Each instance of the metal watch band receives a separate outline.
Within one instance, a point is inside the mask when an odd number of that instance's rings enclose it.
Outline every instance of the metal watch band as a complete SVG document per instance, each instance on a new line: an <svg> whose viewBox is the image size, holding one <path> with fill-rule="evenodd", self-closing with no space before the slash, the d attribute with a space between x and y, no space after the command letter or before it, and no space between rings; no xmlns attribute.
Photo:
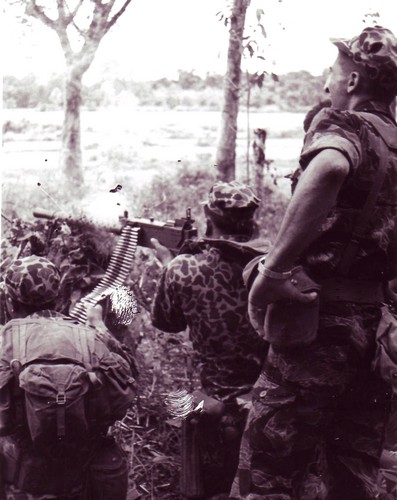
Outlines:
<svg viewBox="0 0 397 500"><path fill-rule="evenodd" d="M258 264L258 273L264 276L275 279L281 280L285 280L289 279L292 275L292 274L291 270L286 272L277 272L273 271L265 266L265 260L261 259Z"/></svg>

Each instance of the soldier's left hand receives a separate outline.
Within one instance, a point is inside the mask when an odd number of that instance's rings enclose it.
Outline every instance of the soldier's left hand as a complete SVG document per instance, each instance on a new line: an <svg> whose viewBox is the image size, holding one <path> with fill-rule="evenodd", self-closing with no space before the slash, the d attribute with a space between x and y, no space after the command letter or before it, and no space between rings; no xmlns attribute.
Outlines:
<svg viewBox="0 0 397 500"><path fill-rule="evenodd" d="M248 311L251 323L258 332L262 333L263 329L264 319L267 305L276 302L283 300L295 301L303 303L309 303L317 298L317 292L301 293L289 279L274 279L262 275L258 275L253 283L249 293L249 300Z"/></svg>

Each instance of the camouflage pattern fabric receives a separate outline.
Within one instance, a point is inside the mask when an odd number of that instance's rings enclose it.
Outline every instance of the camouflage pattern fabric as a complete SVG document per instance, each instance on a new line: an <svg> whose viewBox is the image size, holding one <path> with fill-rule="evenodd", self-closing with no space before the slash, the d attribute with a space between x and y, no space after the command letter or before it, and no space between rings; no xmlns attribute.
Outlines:
<svg viewBox="0 0 397 500"><path fill-rule="evenodd" d="M359 36L354 37L350 40L344 39L331 39L331 42L335 44L339 50L350 57L355 63L364 68L367 76L372 80L381 88L391 92L397 95L397 39L390 30L379 26L365 28Z"/></svg>
<svg viewBox="0 0 397 500"><path fill-rule="evenodd" d="M14 300L20 303L30 305L47 303L52 301L57 298L59 292L60 280L60 273L54 264L45 258L32 255L32 256L16 259L7 271L5 278L5 289L7 294Z"/></svg>
<svg viewBox="0 0 397 500"><path fill-rule="evenodd" d="M257 334L249 323L247 312L247 292L242 280L242 265L234 261L225 260L220 249L207 245L201 252L194 255L183 254L177 257L164 269L154 301L152 313L152 321L155 327L168 332L180 332L188 327L193 346L198 359L198 368L202 389L208 395L225 402L226 411L219 422L204 415L199 424L200 446L200 458L206 497L229 492L238 462L239 445L246 418L246 411L238 407L235 401L236 396L249 392L259 375L268 346Z"/></svg>
<svg viewBox="0 0 397 500"><path fill-rule="evenodd" d="M335 303L323 306L320 318L320 327L316 341L306 347L282 352L270 348L264 370L253 389L253 408L250 412L241 445L239 468L232 488L231 499L266 500L370 500L377 498L376 479L385 423L390 407L390 394L388 386L369 371L369 363L374 351L375 330L380 319L377 307Z"/></svg>
<svg viewBox="0 0 397 500"><path fill-rule="evenodd" d="M314 119L305 139L300 161L303 171L315 154L327 148L337 149L348 158L350 165L350 173L339 194L336 206L328 215L320 230L320 235L306 250L300 262L309 268L314 278L326 278L334 275L346 243L349 239L357 216L360 212L370 189L374 173L378 167L379 161L375 151L372 151L368 136L368 128L358 114L330 109L322 109ZM350 276L354 278L371 279L378 280L381 275L386 278L395 276L397 270L391 267L388 255L390 242L396 230L397 202L397 171L389 167L370 222L366 239L360 242L360 248L356 261L352 267ZM353 110L373 113L392 129L392 133L397 134L397 128L386 106L376 102L367 102ZM390 154L397 156L397 150Z"/></svg>
<svg viewBox="0 0 397 500"><path fill-rule="evenodd" d="M225 210L236 209L255 209L259 206L260 200L255 194L250 187L237 181L225 182L219 181L212 186L209 192L208 199L207 201L203 202L213 212L221 216L225 215Z"/></svg>
<svg viewBox="0 0 397 500"><path fill-rule="evenodd" d="M359 304L336 302L322 303L320 294L320 320L317 339L308 346L282 351L271 347L262 373L254 388L253 403L242 440L238 469L231 493L231 499L262 500L371 500L379 497L376 482L386 423L390 413L391 391L385 382L376 377L371 370L371 363L375 350L375 333L380 317L379 307ZM336 205L323 224L318 237L304 253L301 262L315 279L335 276L338 262L369 191L375 170L379 164L378 156L371 149L367 129L358 115L350 112L324 109L315 117L306 137L301 158L301 168L305 168L313 157L321 150L331 148L341 151L350 161L350 172L339 194ZM350 277L379 280L395 276L397 271L390 263L390 246L396 229L397 173L390 164L366 238L361 242L359 252L350 270ZM358 110L375 113L397 133L396 125L388 111L379 103L367 102Z"/></svg>
<svg viewBox="0 0 397 500"><path fill-rule="evenodd" d="M248 320L247 307L248 294L242 280L242 266L236 263L226 261L218 249L209 246L203 252L195 255L182 254L176 257L164 270L159 283L152 310L152 323L158 329L169 332L180 332L188 327L194 350L198 355L200 380L203 388L207 394L222 400L227 400L249 391L259 375L262 362L266 353L267 345L257 334Z"/></svg>

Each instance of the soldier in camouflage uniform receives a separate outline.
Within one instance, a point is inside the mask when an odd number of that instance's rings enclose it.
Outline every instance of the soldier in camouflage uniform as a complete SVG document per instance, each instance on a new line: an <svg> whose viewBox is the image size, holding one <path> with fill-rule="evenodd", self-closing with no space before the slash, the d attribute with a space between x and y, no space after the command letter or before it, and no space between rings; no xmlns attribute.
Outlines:
<svg viewBox="0 0 397 500"><path fill-rule="evenodd" d="M267 350L267 344L258 335L249 322L247 311L248 293L242 281L242 270L247 257L234 244L239 241L243 246L252 236L255 225L253 216L260 201L248 186L234 181L229 183L217 182L210 190L208 198L204 205L207 222L206 238L190 244L187 253L182 253L170 261L164 269L154 301L152 316L153 325L161 330L169 332L180 332L188 327L191 341L198 359L199 375L202 388L205 394L224 403L225 411L219 422L203 416L200 422L201 458L206 499L216 494L229 493L237 465L240 440L247 412L236 404L236 397L249 392L257 379Z"/></svg>
<svg viewBox="0 0 397 500"><path fill-rule="evenodd" d="M80 448L78 456L66 457L55 465L50 458L44 456L37 450L32 448L23 425L17 424L8 434L0 436L0 484L0 500L11 500L119 500L126 498L128 477L127 461L125 455L112 438L104 435L95 435L90 449ZM66 317L54 310L60 289L61 276L56 266L46 258L33 255L15 260L6 272L4 284L4 298L8 304L7 308L12 318L43 318L55 322ZM89 311L96 326L101 327L98 335L111 351L117 352L131 362L121 345L106 331L103 323L98 321L97 311ZM61 496L48 491L50 479L58 484L67 484L69 494ZM31 493L30 488L21 486L26 478L33 484L46 492L43 494ZM3 427L1 419L4 401L0 400L0 427ZM0 356L2 355L1 346L2 335L0 335ZM6 323L2 331L8 328Z"/></svg>
<svg viewBox="0 0 397 500"><path fill-rule="evenodd" d="M325 86L333 107L318 112L307 133L300 159L301 174L275 242L265 260L258 267L258 273L250 290L250 319L259 331L265 330L263 319L273 306L279 303L309 305L319 300L320 312L316 338L306 345L291 347L272 344L261 375L254 388L253 402L242 441L239 466L230 495L231 499L370 500L378 498L376 480L385 426L390 410L390 388L370 370L375 350L375 333L380 317L380 305L385 300L383 284L397 276L396 248L397 180L397 126L389 108L397 92L397 39L389 30L381 27L365 28L360 35L350 40L332 40L339 52ZM356 219L360 215L380 163L380 151L376 150L374 138L379 133L386 140L388 152L387 171L364 237L359 240L353 261L341 279L339 271L344 250L351 238ZM320 292L300 293L290 272L295 264L302 265L309 276L322 286ZM344 280L338 296L335 286L336 278Z"/></svg>

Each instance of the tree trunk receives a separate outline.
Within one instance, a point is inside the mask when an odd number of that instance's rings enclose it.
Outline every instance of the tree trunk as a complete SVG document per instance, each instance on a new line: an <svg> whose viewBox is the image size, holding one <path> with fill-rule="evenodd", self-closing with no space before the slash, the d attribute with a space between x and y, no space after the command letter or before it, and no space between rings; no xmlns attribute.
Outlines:
<svg viewBox="0 0 397 500"><path fill-rule="evenodd" d="M235 179L236 155L237 121L238 115L241 72L242 44L246 13L246 11L250 0L233 0L233 8L232 12L227 62L227 68L224 83L224 100L222 114L221 134L218 146L216 161L218 176L221 180L228 181Z"/></svg>
<svg viewBox="0 0 397 500"><path fill-rule="evenodd" d="M60 154L61 168L67 183L75 187L79 187L83 184L82 161L80 134L80 113L82 86L82 73L73 69L68 67L65 84L64 118L62 135L61 156Z"/></svg>

